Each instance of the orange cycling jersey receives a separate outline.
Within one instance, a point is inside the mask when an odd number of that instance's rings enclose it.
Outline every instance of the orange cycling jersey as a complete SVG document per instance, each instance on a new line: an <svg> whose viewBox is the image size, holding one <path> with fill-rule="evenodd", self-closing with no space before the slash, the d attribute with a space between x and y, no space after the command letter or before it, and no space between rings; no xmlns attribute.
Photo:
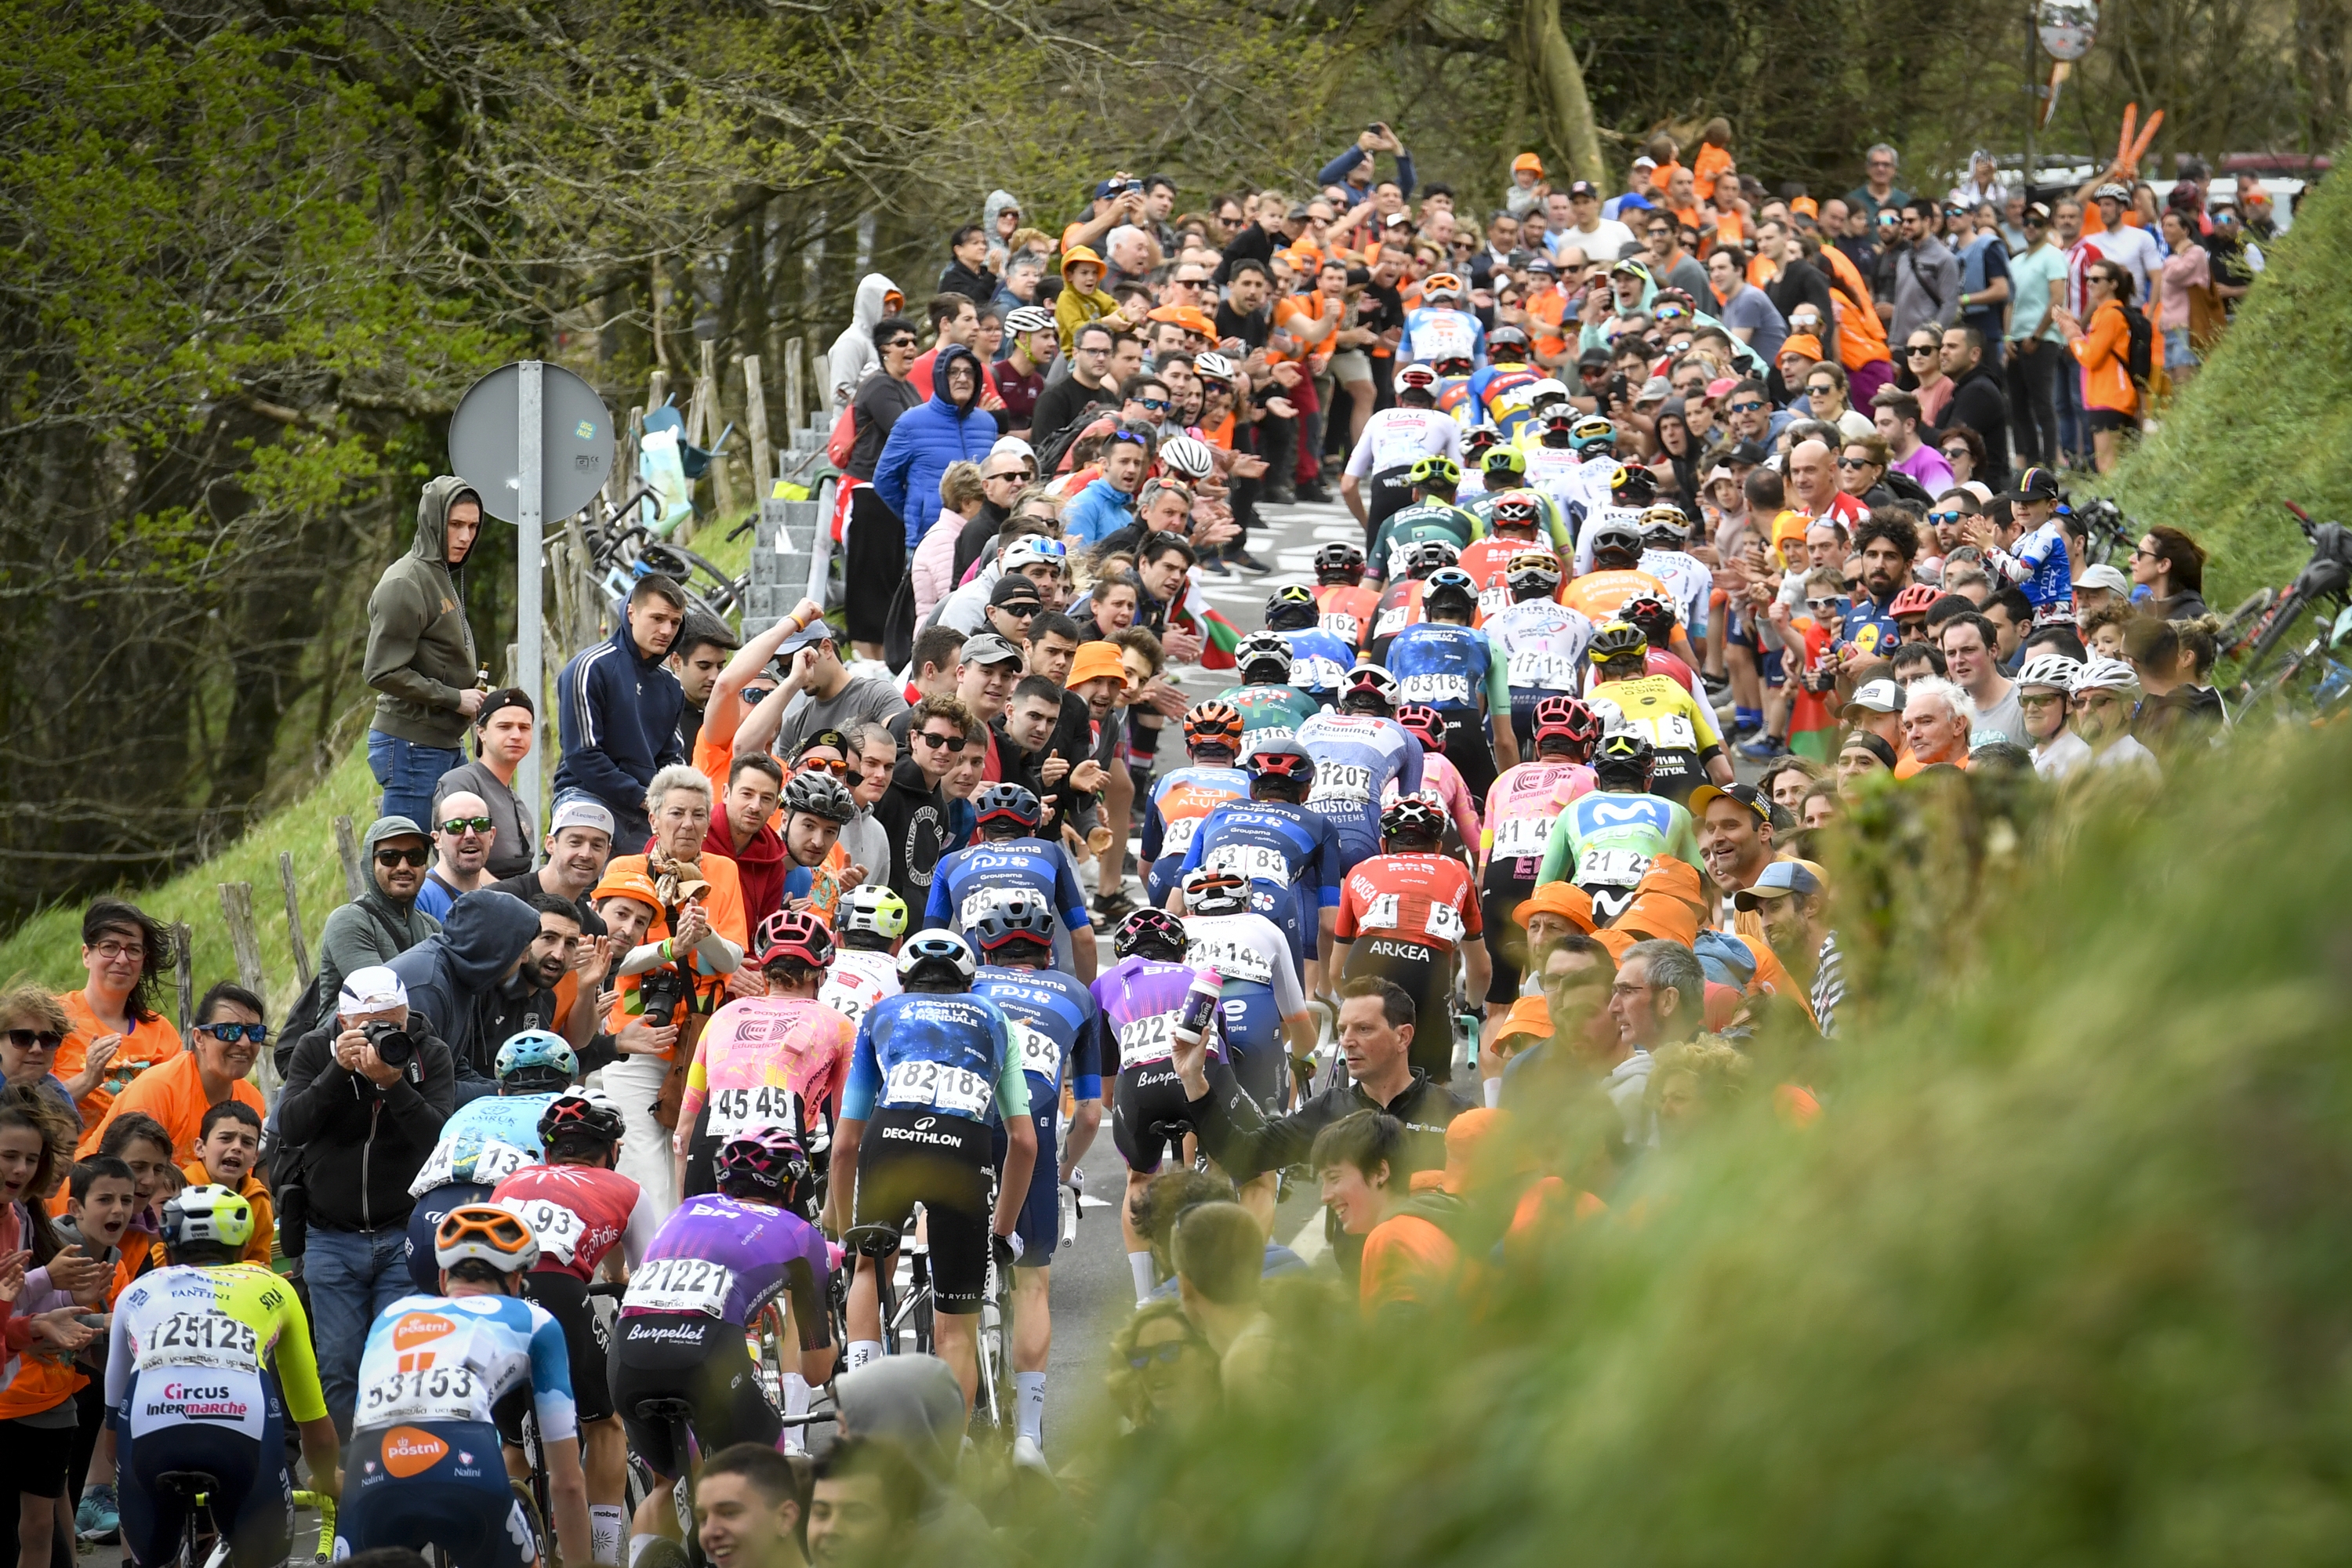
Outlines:
<svg viewBox="0 0 2352 1568"><path fill-rule="evenodd" d="M1388 940L1450 950L1466 939L1483 936L1479 901L1469 871L1461 859L1434 852L1381 855L1361 861L1347 876L1337 917L1336 936L1339 941Z"/></svg>
<svg viewBox="0 0 2352 1568"><path fill-rule="evenodd" d="M1549 545L1539 540L1511 539L1491 536L1473 542L1462 553L1456 565L1470 575L1478 594L1478 607L1482 616L1495 613L1512 602L1506 577L1511 561L1524 553L1541 553L1559 560ZM1553 595L1556 600L1563 596L1566 582Z"/></svg>
<svg viewBox="0 0 2352 1568"><path fill-rule="evenodd" d="M1574 579L1561 596L1562 604L1585 615L1598 626L1613 618L1626 602L1645 593L1672 602L1664 583L1650 574L1631 568L1591 572Z"/></svg>
<svg viewBox="0 0 2352 1568"><path fill-rule="evenodd" d="M1317 587L1316 595L1321 627L1360 652L1367 644L1380 597L1379 589L1360 584L1334 584Z"/></svg>

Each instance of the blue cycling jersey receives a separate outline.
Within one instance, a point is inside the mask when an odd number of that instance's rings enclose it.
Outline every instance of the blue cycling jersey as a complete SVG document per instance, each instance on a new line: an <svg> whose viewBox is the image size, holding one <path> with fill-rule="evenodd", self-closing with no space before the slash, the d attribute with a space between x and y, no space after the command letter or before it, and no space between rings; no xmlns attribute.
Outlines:
<svg viewBox="0 0 2352 1568"><path fill-rule="evenodd" d="M842 1110L845 1120L870 1120L877 1108L942 1112L986 1124L998 1108L1008 1116L1029 1111L1027 1085L1005 1013L992 1001L970 994L915 992L885 998L864 1015L859 1025Z"/></svg>
<svg viewBox="0 0 2352 1568"><path fill-rule="evenodd" d="M1102 1059L1100 1012L1090 989L1073 976L1059 970L988 965L979 969L972 992L995 1003L1013 1022L1024 1026L1020 1041L1022 1065L1030 1080L1032 1103L1042 1108L1057 1104L1064 1069L1067 1068L1076 1100L1102 1098Z"/></svg>
<svg viewBox="0 0 2352 1568"><path fill-rule="evenodd" d="M371 1430L404 1422L488 1422L502 1395L528 1382L543 1439L559 1442L578 1433L570 1357L563 1331L542 1306L516 1297L477 1295L457 1299L424 1294L404 1296L377 1314L369 1330L360 1359L357 1396L352 1420L354 1430Z"/></svg>
<svg viewBox="0 0 2352 1568"><path fill-rule="evenodd" d="M1479 319L1469 311L1444 307L1422 307L1408 312L1403 324L1403 342L1397 357L1399 364L1415 363L1433 364L1444 360L1468 358L1477 369L1486 364L1485 329Z"/></svg>
<svg viewBox="0 0 2352 1568"><path fill-rule="evenodd" d="M952 929L968 937L982 917L1012 897L1026 896L1038 900L1058 914L1066 930L1089 929L1091 920L1073 867L1057 847L1033 837L979 843L941 858L934 874L924 917L926 926Z"/></svg>
<svg viewBox="0 0 2352 1568"><path fill-rule="evenodd" d="M1278 888L1296 886L1313 889L1318 907L1337 908L1343 865L1333 824L1303 806L1286 802L1237 800L1217 806L1202 824L1188 846L1181 875L1204 867L1230 870Z"/></svg>
<svg viewBox="0 0 2352 1568"><path fill-rule="evenodd" d="M1327 711L1304 723L1296 738L1314 761L1315 773L1305 809L1329 821L1339 832L1342 868L1379 851L1379 816L1384 792L1392 782L1401 793L1418 793L1423 782L1421 742L1390 718ZM1336 891L1324 906L1336 907Z"/></svg>
<svg viewBox="0 0 2352 1568"><path fill-rule="evenodd" d="M1445 712L1477 711L1482 697L1491 711L1508 711L1509 702L1507 659L1497 655L1488 632L1466 626L1435 622L1411 624L1397 635L1388 652L1388 667L1399 680L1399 702L1426 704Z"/></svg>
<svg viewBox="0 0 2352 1568"><path fill-rule="evenodd" d="M1333 702L1355 662L1355 650L1349 643L1319 627L1276 632L1289 646L1293 656L1291 685L1318 698L1327 706Z"/></svg>
<svg viewBox="0 0 2352 1568"><path fill-rule="evenodd" d="M1192 764L1156 778L1145 812L1140 844L1140 857L1151 868L1146 882L1147 894L1155 905L1164 903L1168 890L1174 885L1183 853L1201 823L1215 806L1232 800L1248 798L1251 780L1247 773L1239 767Z"/></svg>
<svg viewBox="0 0 2352 1568"><path fill-rule="evenodd" d="M2071 613L2073 582L2068 547L2061 523L2055 518L2017 541L2014 549L2007 552L2010 561L2027 574L2017 584L2036 610L2036 623L2057 618L2056 612Z"/></svg>
<svg viewBox="0 0 2352 1568"><path fill-rule="evenodd" d="M538 1128L541 1115L558 1096L552 1092L509 1096L488 1096L474 1100L457 1108L440 1131L442 1143L465 1133L477 1133L486 1142L496 1140L535 1153L542 1148Z"/></svg>

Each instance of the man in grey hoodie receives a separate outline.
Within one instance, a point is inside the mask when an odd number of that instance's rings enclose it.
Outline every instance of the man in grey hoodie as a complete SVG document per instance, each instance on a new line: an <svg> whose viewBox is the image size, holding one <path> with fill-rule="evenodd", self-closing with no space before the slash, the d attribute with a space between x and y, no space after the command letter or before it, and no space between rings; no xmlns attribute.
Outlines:
<svg viewBox="0 0 2352 1568"><path fill-rule="evenodd" d="M310 990L295 1004L276 1043L278 1072L283 1076L299 1037L331 1016L344 976L364 968L388 964L397 956L441 931L440 921L415 907L434 853L430 838L417 823L400 816L379 816L364 834L362 858L370 884L356 899L332 910L326 918L317 951L318 970Z"/></svg>
<svg viewBox="0 0 2352 1568"><path fill-rule="evenodd" d="M1931 326L1940 335L1941 329L1957 320L1960 281L1959 263L1949 247L1931 229L1936 212L1932 201L1915 199L1904 204L1901 229L1904 243L1893 261L1894 280L1893 312L1889 326L1889 342L1900 344L1922 326Z"/></svg>
<svg viewBox="0 0 2352 1568"><path fill-rule="evenodd" d="M383 789L378 815L428 820L438 779L463 762L461 741L483 700L476 646L463 604L462 570L482 527L482 510L478 496L458 478L446 475L428 481L420 496L415 540L410 551L385 569L371 595L363 679L380 692L367 741L371 771Z"/></svg>
<svg viewBox="0 0 2352 1568"><path fill-rule="evenodd" d="M835 340L828 353L828 376L832 410L836 414L849 405L861 380L881 363L871 334L876 322L900 310L905 304L903 293L888 278L877 272L868 274L858 283L854 299L853 321Z"/></svg>

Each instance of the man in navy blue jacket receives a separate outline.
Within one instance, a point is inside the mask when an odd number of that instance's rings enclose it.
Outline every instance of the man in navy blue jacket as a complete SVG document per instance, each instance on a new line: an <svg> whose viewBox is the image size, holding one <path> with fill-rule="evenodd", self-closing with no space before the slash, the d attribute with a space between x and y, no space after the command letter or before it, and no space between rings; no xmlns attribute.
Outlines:
<svg viewBox="0 0 2352 1568"><path fill-rule="evenodd" d="M645 794L654 775L665 765L687 761L677 728L684 705L683 689L663 662L686 615L685 595L677 584L664 575L649 574L637 582L627 605L625 623L611 638L576 655L562 671L559 689L559 725L562 757L554 778L555 791L582 790L607 807L614 818L614 853L640 853L651 833Z"/></svg>

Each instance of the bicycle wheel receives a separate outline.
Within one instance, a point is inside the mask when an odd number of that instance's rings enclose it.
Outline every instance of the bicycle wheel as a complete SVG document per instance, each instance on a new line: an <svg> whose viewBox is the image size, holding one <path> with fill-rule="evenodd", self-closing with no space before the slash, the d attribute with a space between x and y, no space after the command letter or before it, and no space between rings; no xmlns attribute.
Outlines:
<svg viewBox="0 0 2352 1568"><path fill-rule="evenodd" d="M2217 636L2217 645L2224 656L2234 654L2251 639L2263 615L2277 602L2278 590L2265 586L2248 598L2229 614Z"/></svg>
<svg viewBox="0 0 2352 1568"><path fill-rule="evenodd" d="M910 1324L914 1337L914 1352L923 1354L936 1354L935 1331L935 1307L926 1252L913 1255L910 1292L913 1307Z"/></svg>
<svg viewBox="0 0 2352 1568"><path fill-rule="evenodd" d="M557 1556L547 1522L548 1514L538 1505L531 1492L520 1483L509 1480L510 1493L523 1510L526 1521L539 1547L539 1568L551 1568ZM544 1475L542 1471L535 1472L535 1480Z"/></svg>

